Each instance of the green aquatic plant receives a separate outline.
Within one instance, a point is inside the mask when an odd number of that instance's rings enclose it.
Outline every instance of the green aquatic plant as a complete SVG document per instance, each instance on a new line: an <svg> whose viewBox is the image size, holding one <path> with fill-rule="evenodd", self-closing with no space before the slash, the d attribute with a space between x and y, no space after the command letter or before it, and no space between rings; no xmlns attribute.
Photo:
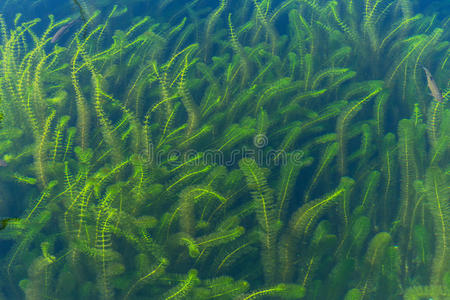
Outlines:
<svg viewBox="0 0 450 300"><path fill-rule="evenodd" d="M134 18L132 25L118 16L118 7L90 14L64 45L50 44L52 34L69 21L49 19L47 27L41 29L41 20L0 20L0 112L4 115L0 132L0 157L7 164L0 167L0 213L9 220L0 233L7 254L0 257L4 279L0 284L0 298L127 299L240 299L266 298L289 299L390 299L447 296L448 284L448 197L449 113L447 105L448 20L416 13L414 1L273 1L265 0L236 2L193 0L184 6L178 1L156 1L160 12ZM421 65L429 67L445 101L428 100Z"/></svg>
<svg viewBox="0 0 450 300"><path fill-rule="evenodd" d="M364 263L366 264L365 269L367 273L363 278L361 285L361 290L362 297L363 299L368 292L368 285L375 280L374 278L380 276L380 272L376 269L382 267L382 260L384 259L385 253L390 242L391 238L389 234L385 232L380 232L372 238L373 239L370 241L365 255L365 259Z"/></svg>
<svg viewBox="0 0 450 300"><path fill-rule="evenodd" d="M409 300L413 300L420 299L426 297L432 297L438 299L444 299L449 295L448 288L437 286L429 285L431 286L417 286L409 288L407 290L405 294L405 299Z"/></svg>
<svg viewBox="0 0 450 300"><path fill-rule="evenodd" d="M266 177L255 161L250 159L243 159L238 163L247 180L248 187L253 190L252 194L257 210L258 222L261 228L263 236L261 242L263 246L263 263L266 280L268 282L273 282L275 273L275 256L276 254L275 241L277 233L276 214L273 192L267 185Z"/></svg>
<svg viewBox="0 0 450 300"><path fill-rule="evenodd" d="M380 87L374 87L376 88L366 96L359 101L351 102L341 113L337 121L336 127L336 131L338 135L339 148L338 157L340 174L345 175L347 171L347 166L346 159L347 156L346 151L346 143L347 135L345 132L346 127L348 126L348 122L354 117L356 113L362 109L362 105L380 92L383 89ZM346 94L346 98L350 97L354 93L358 93L360 89L354 89L356 90L351 90ZM366 86L370 86L369 84Z"/></svg>
<svg viewBox="0 0 450 300"><path fill-rule="evenodd" d="M445 176L439 168L434 168L432 167L427 170L425 181L425 190L430 212L433 216L436 241L435 244L435 252L432 270L431 281L432 285L441 285L444 274L448 268L448 243L449 235L448 231L450 219L449 221L448 187L446 185Z"/></svg>

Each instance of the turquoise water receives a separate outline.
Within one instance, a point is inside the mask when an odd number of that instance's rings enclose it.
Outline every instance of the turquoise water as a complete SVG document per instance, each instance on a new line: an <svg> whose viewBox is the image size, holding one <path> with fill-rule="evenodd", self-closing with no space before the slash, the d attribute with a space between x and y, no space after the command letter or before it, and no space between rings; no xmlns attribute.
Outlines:
<svg viewBox="0 0 450 300"><path fill-rule="evenodd" d="M450 159L450 111L447 105L450 91L450 2L398 0L285 0L228 0L94 1L4 1L0 5L0 222L0 299L415 299L449 299L450 281Z"/></svg>

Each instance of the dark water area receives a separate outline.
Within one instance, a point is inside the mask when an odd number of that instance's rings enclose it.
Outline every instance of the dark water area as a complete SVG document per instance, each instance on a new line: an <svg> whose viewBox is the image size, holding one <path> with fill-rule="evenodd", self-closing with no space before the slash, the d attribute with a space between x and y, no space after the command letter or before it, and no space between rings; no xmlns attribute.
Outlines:
<svg viewBox="0 0 450 300"><path fill-rule="evenodd" d="M450 0L152 0L109 1L105 0L1 0L0 5L0 279L0 300L81 299L220 299L397 300L450 300L450 9Z"/></svg>

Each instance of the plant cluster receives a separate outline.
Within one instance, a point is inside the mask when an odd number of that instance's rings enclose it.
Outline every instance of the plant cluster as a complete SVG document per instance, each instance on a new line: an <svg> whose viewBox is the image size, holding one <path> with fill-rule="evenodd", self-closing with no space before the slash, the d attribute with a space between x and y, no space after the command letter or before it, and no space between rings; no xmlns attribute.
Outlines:
<svg viewBox="0 0 450 300"><path fill-rule="evenodd" d="M117 5L108 12L90 14L64 46L52 43L52 35L71 20L56 21L50 14L48 27L41 32L35 29L41 20L22 21L19 14L10 29L0 17L0 108L3 118L0 133L0 156L7 165L0 167L0 215L5 216L0 233L2 277L0 299L401 299L448 299L450 291L450 163L450 111L447 106L450 90L450 17L414 14L414 3L408 0L289 0L191 1L180 6L180 1L161 0L147 17L138 18L130 27L119 26ZM443 95L443 102L429 96L423 65L430 70Z"/></svg>

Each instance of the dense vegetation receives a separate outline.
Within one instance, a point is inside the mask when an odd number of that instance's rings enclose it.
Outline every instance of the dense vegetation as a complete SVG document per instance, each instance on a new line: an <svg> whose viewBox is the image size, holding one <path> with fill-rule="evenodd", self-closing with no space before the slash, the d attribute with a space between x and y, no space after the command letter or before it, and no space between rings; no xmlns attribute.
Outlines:
<svg viewBox="0 0 450 300"><path fill-rule="evenodd" d="M52 44L53 35L71 20L22 20L19 14L14 21L0 18L0 109L3 116L0 132L0 214L2 218L0 299L380 299L448 299L450 287L450 163L450 111L447 104L450 91L450 16L415 14L415 4L408 0L290 0L180 1L161 0L152 11L125 29L126 10L114 6L110 11L88 13L69 38ZM428 67L444 98L441 102L430 96L422 66ZM48 29L37 30L44 22Z"/></svg>

